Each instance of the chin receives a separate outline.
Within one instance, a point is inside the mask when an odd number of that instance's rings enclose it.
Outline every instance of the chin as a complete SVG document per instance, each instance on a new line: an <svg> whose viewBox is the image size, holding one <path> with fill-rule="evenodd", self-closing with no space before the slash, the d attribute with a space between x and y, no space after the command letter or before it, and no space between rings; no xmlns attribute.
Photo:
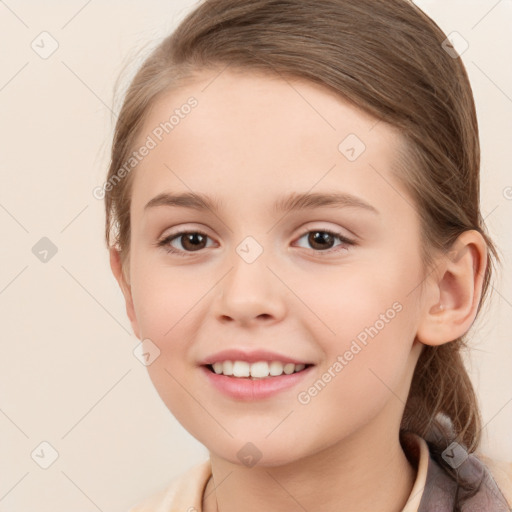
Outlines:
<svg viewBox="0 0 512 512"><path fill-rule="evenodd" d="M244 436L244 440L236 439L231 439L219 445L218 438L212 441L212 449L204 441L199 441L206 446L212 458L219 458L229 462L242 468L262 467L276 467L285 466L296 462L307 455L297 452L297 446L292 444L288 446L281 439L277 437L273 440L263 438L259 440L252 437L253 441L247 441L252 438L249 436Z"/></svg>

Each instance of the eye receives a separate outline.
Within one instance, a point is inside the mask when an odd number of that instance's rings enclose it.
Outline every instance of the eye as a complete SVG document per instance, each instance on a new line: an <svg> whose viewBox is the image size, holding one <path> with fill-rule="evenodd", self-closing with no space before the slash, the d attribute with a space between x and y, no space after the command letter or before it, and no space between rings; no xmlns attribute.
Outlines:
<svg viewBox="0 0 512 512"><path fill-rule="evenodd" d="M205 242L209 237L205 233L198 231L183 231L172 234L157 242L157 246L162 247L169 253L185 256L187 252L196 252L205 248ZM181 245L183 249L179 248L175 248L172 244L175 240Z"/></svg>
<svg viewBox="0 0 512 512"><path fill-rule="evenodd" d="M206 242L210 237L204 233L199 231L183 231L169 235L156 243L157 247L162 247L166 252L186 257L188 253L198 252L207 247ZM307 237L307 241L316 252L325 252L329 253L347 250L349 246L355 245L355 243L340 233L325 229L318 229L308 231L297 240ZM337 247L341 247L338 249L333 249L332 244L337 238L341 243ZM182 246L177 248L172 243L178 243Z"/></svg>
<svg viewBox="0 0 512 512"><path fill-rule="evenodd" d="M348 249L348 246L352 246L356 243L347 238L343 234L325 229L315 229L307 232L298 239L300 240L307 237L307 243L311 245L312 248L317 249L315 252L329 252L327 253L337 252ZM334 247L340 247L333 250L332 245L336 238L342 243Z"/></svg>

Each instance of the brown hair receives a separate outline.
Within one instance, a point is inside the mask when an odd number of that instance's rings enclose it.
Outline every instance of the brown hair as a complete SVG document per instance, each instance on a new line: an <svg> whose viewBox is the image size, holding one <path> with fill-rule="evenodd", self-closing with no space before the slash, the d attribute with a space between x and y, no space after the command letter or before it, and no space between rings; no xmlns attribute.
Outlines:
<svg viewBox="0 0 512 512"><path fill-rule="evenodd" d="M130 85L116 125L108 179L112 178L128 156L149 108L160 95L193 76L194 71L210 67L273 71L285 76L302 78L326 86L360 109L395 127L401 132L403 144L400 153L400 169L397 175L413 198L421 219L425 268L431 265L433 250L449 252L456 238L466 230L476 230L483 235L489 250L479 311L488 291L494 258L499 261L496 249L486 232L479 205L479 180L480 152L477 120L470 83L461 59L449 54L442 46L447 37L434 21L408 0L222 0L207 0L200 4L147 58ZM452 420L457 441L472 453L480 443L481 419L476 396L461 356L466 343L463 337L440 346L425 346L416 367L400 430L412 431L435 444L438 460L446 444L435 440L438 414L444 414ZM116 241L124 263L128 255L130 239L130 202L132 173L105 194L107 244L110 248L112 221L118 226Z"/></svg>

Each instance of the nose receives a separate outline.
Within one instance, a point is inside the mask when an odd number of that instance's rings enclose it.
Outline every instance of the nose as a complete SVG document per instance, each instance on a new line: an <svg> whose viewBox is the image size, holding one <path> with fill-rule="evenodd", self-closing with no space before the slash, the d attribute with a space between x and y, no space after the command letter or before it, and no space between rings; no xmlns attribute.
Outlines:
<svg viewBox="0 0 512 512"><path fill-rule="evenodd" d="M232 266L223 280L219 283L220 291L215 299L213 307L213 312L218 319L224 323L235 322L245 326L254 324L278 322L282 319L286 312L285 295L286 287L276 275L276 270L269 267L264 253L251 263L236 252L231 260Z"/></svg>

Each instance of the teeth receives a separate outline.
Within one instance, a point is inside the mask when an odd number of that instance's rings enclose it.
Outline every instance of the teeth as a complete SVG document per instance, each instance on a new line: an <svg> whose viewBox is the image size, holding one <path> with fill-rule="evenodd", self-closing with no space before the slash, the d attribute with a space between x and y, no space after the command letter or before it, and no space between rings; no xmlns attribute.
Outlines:
<svg viewBox="0 0 512 512"><path fill-rule="evenodd" d="M269 363L265 361L261 361L250 364L244 361L229 361L217 362L212 365L213 369L216 374L222 374L227 376L242 377L251 377L256 379L282 375L283 373L287 375L303 370L306 364L298 364L288 363L284 364L278 361L273 361Z"/></svg>
<svg viewBox="0 0 512 512"><path fill-rule="evenodd" d="M235 361L233 364L233 376L238 377L249 377L250 375L250 369L249 364L241 361Z"/></svg>
<svg viewBox="0 0 512 512"><path fill-rule="evenodd" d="M248 374L250 372L251 377L260 378L269 377L269 366L267 362L257 362L250 365L250 371L249 368L249 363L243 363L248 369Z"/></svg>

